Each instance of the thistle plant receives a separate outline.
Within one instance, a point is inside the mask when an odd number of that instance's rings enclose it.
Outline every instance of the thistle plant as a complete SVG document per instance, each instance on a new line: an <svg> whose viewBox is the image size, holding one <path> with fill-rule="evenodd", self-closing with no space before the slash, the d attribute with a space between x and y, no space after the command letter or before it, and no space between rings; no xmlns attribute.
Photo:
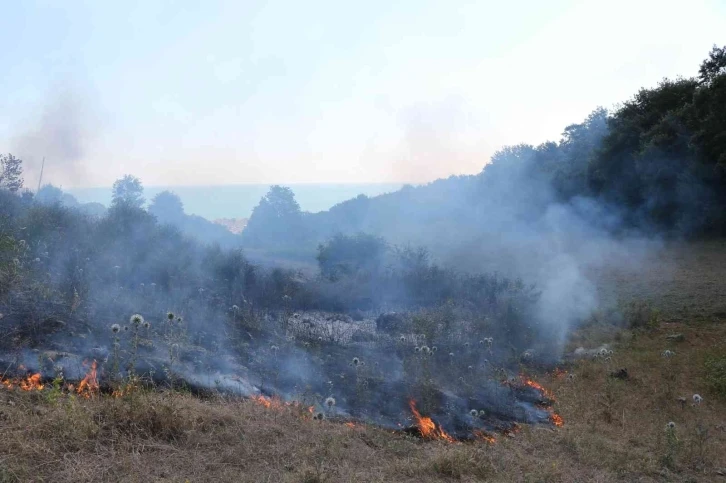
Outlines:
<svg viewBox="0 0 726 483"><path fill-rule="evenodd" d="M121 328L119 324L113 324L111 327L111 331L113 335L112 354L111 368L112 372L112 381L115 381L119 372L120 358L119 354L120 348L120 340L119 335Z"/></svg>
<svg viewBox="0 0 726 483"><path fill-rule="evenodd" d="M680 442L677 436L675 423L670 422L666 425L665 432L665 446L663 455L661 459L663 466L664 466L672 470L675 466L677 454L680 446Z"/></svg>
<svg viewBox="0 0 726 483"><path fill-rule="evenodd" d="M144 323L144 318L139 314L135 314L130 317L131 337L131 354L128 369L130 376L134 376L140 338L139 333L140 326Z"/></svg>

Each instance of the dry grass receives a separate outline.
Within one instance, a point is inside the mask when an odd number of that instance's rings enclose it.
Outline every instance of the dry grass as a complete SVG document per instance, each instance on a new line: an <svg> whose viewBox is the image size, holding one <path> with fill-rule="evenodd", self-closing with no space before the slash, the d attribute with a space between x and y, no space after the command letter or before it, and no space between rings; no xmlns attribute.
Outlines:
<svg viewBox="0 0 726 483"><path fill-rule="evenodd" d="M726 466L726 404L713 398L704 388L704 351L717 345L726 335L726 325L704 327L668 327L635 337L625 332L611 362L584 361L571 368L575 380L560 375L540 378L558 397L557 409L565 419L564 428L525 427L513 437L500 436L496 444L427 442L366 425L350 428L337 422L311 420L304 410L293 408L267 409L252 402L219 398L201 399L188 394L165 392L138 393L131 398L102 397L94 400L62 398L52 404L44 393L0 390L0 481L192 481L269 481L273 482L418 481L713 481L719 468ZM631 379L622 381L608 377L610 370L627 366ZM664 427L668 421L675 421L677 441L669 446ZM675 330L684 334L686 341L669 346L664 336ZM698 392L706 398L699 407L691 407L691 394ZM667 346L678 354L669 361L660 355ZM690 400L683 408L677 399L681 394ZM705 436L698 436L698 427L708 430Z"/></svg>
<svg viewBox="0 0 726 483"><path fill-rule="evenodd" d="M603 342L615 343L612 361L581 361L566 369L575 377L540 375L539 381L554 392L558 401L555 406L566 422L563 428L525 427L512 437L500 436L495 444L428 442L370 426L348 427L337 422L311 420L304 411L294 408L271 410L252 402L215 397L203 399L187 394L167 392L136 393L132 398L73 399L65 396L51 403L47 391L27 393L0 388L0 483L22 481L69 482L100 481L178 482L229 481L309 482L422 481L726 481L719 473L726 469L726 401L716 398L717 385L707 378L706 360L711 355L723 356L726 327L723 323L726 300L726 281L718 277L726 262L724 245L712 242L691 253L677 245L649 261L638 273L603 273L601 279L621 295L648 300L662 311L659 328L631 333L601 324L572 333L571 347L582 345L593 347ZM624 366L631 376L625 381L608 375ZM706 398L700 406L691 405L694 392ZM683 342L668 341L667 334L683 333ZM671 420L677 425L670 439L664 426ZM677 353L671 360L660 355L667 348ZM676 398L688 398L684 406Z"/></svg>
<svg viewBox="0 0 726 483"><path fill-rule="evenodd" d="M613 304L620 300L634 299L648 302L660 309L662 317L667 321L688 323L699 322L726 322L726 280L724 280L724 267L726 267L726 241L721 240L698 242L669 242L660 250L653 251L644 259L632 264L613 262L608 269L602 269L592 274L597 281L603 304Z"/></svg>

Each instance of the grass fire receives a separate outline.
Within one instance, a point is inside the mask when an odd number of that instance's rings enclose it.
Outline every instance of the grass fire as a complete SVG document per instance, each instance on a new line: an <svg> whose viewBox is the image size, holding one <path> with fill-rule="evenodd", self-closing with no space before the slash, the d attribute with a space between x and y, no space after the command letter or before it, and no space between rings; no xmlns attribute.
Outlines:
<svg viewBox="0 0 726 483"><path fill-rule="evenodd" d="M519 482L718 481L726 477L726 49L711 43L726 22L713 1L678 8L590 5L556 8L473 2L454 8L430 3L278 4L251 2L70 2L51 8L41 2L7 2L0 17L0 35L4 35L0 159L0 482L344 482L515 481ZM686 65L693 77L673 77Z"/></svg>

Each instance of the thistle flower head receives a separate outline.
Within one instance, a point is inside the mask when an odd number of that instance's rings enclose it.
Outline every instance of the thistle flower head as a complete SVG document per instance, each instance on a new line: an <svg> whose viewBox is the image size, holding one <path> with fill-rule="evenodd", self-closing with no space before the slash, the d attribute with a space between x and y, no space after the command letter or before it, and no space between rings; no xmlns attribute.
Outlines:
<svg viewBox="0 0 726 483"><path fill-rule="evenodd" d="M438 350L437 346L432 346L431 348L431 352L434 353Z"/></svg>
<svg viewBox="0 0 726 483"><path fill-rule="evenodd" d="M331 397L327 397L324 403L328 408L331 408L336 405L336 401L335 398Z"/></svg>
<svg viewBox="0 0 726 483"><path fill-rule="evenodd" d="M485 417L486 413L483 409L481 410L479 410L479 417L481 418Z"/></svg>
<svg viewBox="0 0 726 483"><path fill-rule="evenodd" d="M427 346L425 345L420 348L421 352L425 354L429 354L431 351L431 349Z"/></svg>
<svg viewBox="0 0 726 483"><path fill-rule="evenodd" d="M150 330L150 322L146 321L143 323L143 327L148 330L149 328Z"/></svg>
<svg viewBox="0 0 726 483"><path fill-rule="evenodd" d="M144 317L139 314L135 314L130 317L130 323L137 326L141 325L144 321Z"/></svg>
<svg viewBox="0 0 726 483"><path fill-rule="evenodd" d="M451 353L450 351L449 356L453 358L455 355L452 351Z"/></svg>
<svg viewBox="0 0 726 483"><path fill-rule="evenodd" d="M479 417L478 416L479 412L475 409L471 409L469 413L473 418Z"/></svg>
<svg viewBox="0 0 726 483"><path fill-rule="evenodd" d="M178 323L182 323L183 322L183 318L180 316L178 316L176 320L177 320Z"/></svg>
<svg viewBox="0 0 726 483"><path fill-rule="evenodd" d="M417 353L421 351L421 348L418 346L417 345L414 349Z"/></svg>
<svg viewBox="0 0 726 483"><path fill-rule="evenodd" d="M703 401L703 397L698 394L694 394L692 397L694 403L699 404Z"/></svg>
<svg viewBox="0 0 726 483"><path fill-rule="evenodd" d="M167 312L167 319L172 322L175 316L172 312Z"/></svg>
<svg viewBox="0 0 726 483"><path fill-rule="evenodd" d="M119 324L112 324L111 326L111 330L114 334L119 332L120 330L121 329Z"/></svg>
<svg viewBox="0 0 726 483"><path fill-rule="evenodd" d="M361 363L360 359L358 357L354 357L352 360L353 367L354 366L359 366Z"/></svg>
<svg viewBox="0 0 726 483"><path fill-rule="evenodd" d="M314 417L313 419L318 420L324 420L325 418L324 414L321 412L317 412Z"/></svg>
<svg viewBox="0 0 726 483"><path fill-rule="evenodd" d="M280 348L276 345L272 345L270 348L270 350L274 353L276 353L279 349Z"/></svg>
<svg viewBox="0 0 726 483"><path fill-rule="evenodd" d="M676 424L672 421L671 421L666 424L666 430L674 430L676 426Z"/></svg>
<svg viewBox="0 0 726 483"><path fill-rule="evenodd" d="M402 342L405 342L405 336L401 335L399 339L401 343Z"/></svg>

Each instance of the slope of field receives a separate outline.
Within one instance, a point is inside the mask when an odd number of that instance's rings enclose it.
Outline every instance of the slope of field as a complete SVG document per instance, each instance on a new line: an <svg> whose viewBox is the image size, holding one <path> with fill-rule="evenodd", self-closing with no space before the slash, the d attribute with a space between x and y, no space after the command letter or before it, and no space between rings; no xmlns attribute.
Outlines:
<svg viewBox="0 0 726 483"><path fill-rule="evenodd" d="M268 481L272 482L453 481L726 481L726 326L723 322L725 281L720 275L726 256L723 243L711 242L691 245L671 244L634 271L600 272L600 283L614 296L646 301L658 310L648 312L650 325L634 331L606 318L572 333L568 350L610 344L613 355L563 363L557 372L540 373L523 366L523 370L555 395L555 410L565 419L563 427L525 426L510 435L496 435L496 442L453 443L423 440L418 437L365 425L313 419L305 407L268 407L258 402L215 395L203 398L179 391L140 391L115 398L107 394L86 399L52 390L48 385L41 391L0 388L0 482L38 481L57 482L108 481ZM699 404L693 400L696 393L704 399Z"/></svg>
<svg viewBox="0 0 726 483"><path fill-rule="evenodd" d="M611 264L618 267L610 270L601 270L591 275L597 282L603 305L613 305L619 301L638 300L651 304L660 311L661 318L668 321L689 323L726 321L726 240L695 242L667 242L661 250L655 250L640 263L627 268L622 264Z"/></svg>

